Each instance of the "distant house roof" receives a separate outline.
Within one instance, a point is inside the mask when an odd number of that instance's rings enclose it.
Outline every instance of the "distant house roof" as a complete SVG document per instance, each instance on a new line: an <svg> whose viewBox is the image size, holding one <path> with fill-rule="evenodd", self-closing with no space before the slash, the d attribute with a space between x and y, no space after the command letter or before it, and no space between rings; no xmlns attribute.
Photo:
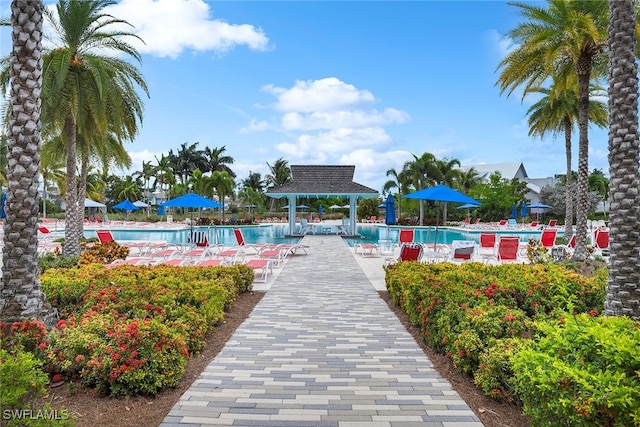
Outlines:
<svg viewBox="0 0 640 427"><path fill-rule="evenodd" d="M374 197L378 195L378 191L353 181L355 170L355 165L291 165L291 170L292 180L288 183L268 190L266 194L271 197L278 198L285 197L291 195L306 197L344 197L354 195L364 197Z"/></svg>
<svg viewBox="0 0 640 427"><path fill-rule="evenodd" d="M460 169L468 170L472 168L477 172L479 177L483 179L488 179L490 175L499 171L502 177L509 180L516 178L527 181L529 180L527 173L522 162L510 162L508 163L482 164L465 166Z"/></svg>

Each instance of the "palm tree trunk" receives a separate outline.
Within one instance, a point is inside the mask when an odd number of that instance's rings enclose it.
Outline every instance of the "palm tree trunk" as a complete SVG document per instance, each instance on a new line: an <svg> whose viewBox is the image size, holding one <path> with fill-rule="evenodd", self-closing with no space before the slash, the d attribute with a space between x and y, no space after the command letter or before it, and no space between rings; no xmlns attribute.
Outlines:
<svg viewBox="0 0 640 427"><path fill-rule="evenodd" d="M565 140L566 164L566 200L565 223L565 232L564 234L569 240L573 234L573 196L572 169L571 165L572 161L572 144L571 140L572 132L572 124L570 116L565 116L564 120Z"/></svg>
<svg viewBox="0 0 640 427"><path fill-rule="evenodd" d="M37 249L38 245L37 226L39 209L38 204L39 170L41 135L41 100L40 95L42 83L42 35L43 7L40 1L14 0L11 5L12 13L13 38L11 92L11 112L9 124L7 192L2 274L0 290L0 320L10 322L31 318L42 319L51 324L52 319L38 280Z"/></svg>
<svg viewBox="0 0 640 427"><path fill-rule="evenodd" d="M587 229L588 197L588 139L589 107L589 85L592 66L592 60L589 54L583 54L579 59L576 67L578 76L579 94L579 141L578 164L577 208L576 223L576 245L572 260L583 261L587 259L588 255L586 247Z"/></svg>
<svg viewBox="0 0 640 427"><path fill-rule="evenodd" d="M605 316L626 316L640 321L640 271L638 267L639 260L640 234L638 227L638 221L640 206L638 167L640 157L638 137L638 82L636 56L636 31L633 0L609 0L610 13L609 18L609 43L610 53L609 76L609 105L610 127L609 135L610 189L610 253L609 276L605 306Z"/></svg>
<svg viewBox="0 0 640 427"><path fill-rule="evenodd" d="M76 173L76 150L77 146L76 139L76 125L72 118L65 119L65 130L67 145L67 169L66 174L67 178L66 187L66 195L65 200L66 204L65 217L65 241L63 251L63 256L78 256L80 253L78 219L78 197Z"/></svg>

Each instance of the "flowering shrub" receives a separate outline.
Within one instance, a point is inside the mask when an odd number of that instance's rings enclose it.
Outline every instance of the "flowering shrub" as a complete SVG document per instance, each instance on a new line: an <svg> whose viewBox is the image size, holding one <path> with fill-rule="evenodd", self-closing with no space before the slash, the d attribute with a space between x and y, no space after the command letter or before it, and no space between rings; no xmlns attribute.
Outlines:
<svg viewBox="0 0 640 427"><path fill-rule="evenodd" d="M130 251L128 247L119 245L116 241L100 244L96 244L88 248L82 252L78 264L87 264L98 263L107 264L117 259L126 259Z"/></svg>
<svg viewBox="0 0 640 427"><path fill-rule="evenodd" d="M477 263L457 265L446 263L436 264L398 263L387 268L386 283L394 302L403 308L411 322L419 326L425 340L432 348L445 354L452 359L458 369L473 376L476 383L491 397L512 401L520 398L516 391L512 359L533 334L542 332L533 326L535 321L564 318L567 313L597 316L604 304L608 272L603 268L593 277L588 278L556 264L516 265L491 266ZM635 340L636 348L640 348L639 340ZM546 369L546 365L538 365L538 369ZM535 375L535 368L531 366L531 375Z"/></svg>
<svg viewBox="0 0 640 427"><path fill-rule="evenodd" d="M54 306L66 317L51 331L44 336L38 325L26 325L23 335L13 335L12 342L24 347L28 346L43 364L45 371L54 377L71 379L79 376L83 382L94 386L102 392L114 396L142 394L154 394L165 388L175 386L182 376L187 358L202 349L206 332L223 319L225 309L231 305L239 293L251 289L254 274L252 269L246 266L204 268L160 266L156 267L122 266L106 269L102 264L90 264L80 267L65 269L50 269L40 276L41 287Z"/></svg>

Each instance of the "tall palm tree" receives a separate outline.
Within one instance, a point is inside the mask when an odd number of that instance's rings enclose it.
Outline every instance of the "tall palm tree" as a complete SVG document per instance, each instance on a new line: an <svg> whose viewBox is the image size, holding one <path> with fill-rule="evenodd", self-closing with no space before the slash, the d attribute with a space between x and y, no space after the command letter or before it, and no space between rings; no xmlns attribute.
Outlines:
<svg viewBox="0 0 640 427"><path fill-rule="evenodd" d="M453 188L458 187L458 182L461 172L459 168L461 165L460 161L456 158L450 159L436 159L435 164L435 181L438 183L443 183L448 186ZM442 206L443 216L442 214L443 221L446 225L447 217L447 203L443 203Z"/></svg>
<svg viewBox="0 0 640 427"><path fill-rule="evenodd" d="M605 316L626 316L640 321L640 270L638 269L640 240L638 221L640 204L638 166L640 160L638 136L638 98L637 39L634 0L609 0L610 11L608 44L610 52L609 71L609 108L610 120L609 143L609 157L611 182L610 193L611 208L609 225L611 231L609 275L605 305Z"/></svg>
<svg viewBox="0 0 640 427"><path fill-rule="evenodd" d="M436 173L436 157L430 153L424 153L419 157L413 153L414 161L404 162L402 174L407 177L407 181L413 186L415 190L420 190L436 183L435 179ZM419 225L424 225L424 200L419 200Z"/></svg>
<svg viewBox="0 0 640 427"><path fill-rule="evenodd" d="M573 233L573 202L572 175L572 130L579 117L578 87L575 74L571 74L562 79L558 76L551 76L552 82L550 88L533 88L529 92L543 95L541 99L531 106L527 111L529 128L529 136L538 136L543 139L548 133L555 134L564 134L566 162L566 183L565 235L570 237ZM590 99L589 110L590 121L600 127L604 127L608 124L607 106L596 99ZM595 86L591 92L595 92Z"/></svg>
<svg viewBox="0 0 640 427"><path fill-rule="evenodd" d="M41 121L40 117L42 72L42 44L43 8L41 1L13 0L11 6L12 38L13 42L11 76L10 81L11 109L8 130L8 185L3 254L3 264L0 291L0 320L10 322L30 318L41 318L48 322L52 320L46 309L45 299L38 278L37 253L38 239L37 232L38 210L38 170L40 159Z"/></svg>
<svg viewBox="0 0 640 427"><path fill-rule="evenodd" d="M224 220L225 206L225 200L227 196L232 196L235 183L233 179L226 171L214 171L211 176L211 179L213 183L213 188L218 197L219 197L219 202L222 204L221 213L222 220Z"/></svg>
<svg viewBox="0 0 640 427"><path fill-rule="evenodd" d="M171 149L167 156L170 160L173 166L174 175L180 178L181 183L186 184L189 180L194 170L198 169L202 171L208 171L208 163L203 151L197 148L200 143L196 142L189 145L186 143L182 143L175 154Z"/></svg>
<svg viewBox="0 0 640 427"><path fill-rule="evenodd" d="M45 14L50 22L55 36L52 40L53 48L45 53L43 71L43 102L42 107L43 121L49 128L48 132L62 134L66 142L67 164L65 242L64 255L78 255L80 250L79 240L82 236L82 221L83 199L79 197L76 170L79 134L90 144L94 138L102 138L111 132L119 141L132 138L142 114L142 105L137 88L148 94L147 86L139 70L120 56L128 57L140 61L139 53L122 39L137 36L124 30L128 23L102 12L105 7L116 4L116 0L59 0L55 11L45 10Z"/></svg>
<svg viewBox="0 0 640 427"><path fill-rule="evenodd" d="M159 186L161 191L168 191L173 182L175 183L171 161L169 157L162 154L160 159L155 157L157 164L154 169L155 169L155 180L152 185L153 189Z"/></svg>
<svg viewBox="0 0 640 427"><path fill-rule="evenodd" d="M210 149L209 147L205 147L204 152L204 156L210 168L206 171L214 172L212 171L226 171L233 179L237 176L228 165L234 163L234 159L232 156L224 155L225 150L226 152L226 147L222 145L222 147Z"/></svg>
<svg viewBox="0 0 640 427"><path fill-rule="evenodd" d="M267 161L266 163L270 170L270 173L265 176L266 183L267 189L277 187L285 184L291 181L292 177L290 168L288 162L282 158L278 158L271 166ZM275 200L274 198L271 198L270 211L273 211Z"/></svg>
<svg viewBox="0 0 640 427"><path fill-rule="evenodd" d="M564 0L547 0L548 8L542 8L535 5L519 3L509 3L519 8L525 21L508 33L519 45L501 61L498 68L502 69L497 83L500 87L500 91L509 95L518 87L524 86L523 96L531 89L541 87L551 75L567 75L574 72L578 80L579 129L578 172L578 191L576 225L577 230L575 251L573 256L574 260L585 260L588 255L586 249L588 201L587 193L588 161L589 89L592 77L599 77L604 75L606 69L603 58L607 43L607 0L576 1Z"/></svg>

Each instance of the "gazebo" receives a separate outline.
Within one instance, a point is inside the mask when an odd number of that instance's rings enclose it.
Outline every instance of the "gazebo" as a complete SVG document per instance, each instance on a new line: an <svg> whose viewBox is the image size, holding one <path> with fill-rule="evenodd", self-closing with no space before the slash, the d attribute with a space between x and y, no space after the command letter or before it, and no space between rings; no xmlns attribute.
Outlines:
<svg viewBox="0 0 640 427"><path fill-rule="evenodd" d="M378 191L353 181L355 170L355 165L290 165L292 180L284 185L267 190L266 195L273 198L288 198L288 223L290 236L295 233L296 202L298 197L317 198L340 197L349 199L349 216L350 220L348 234L354 236L356 232L357 201L358 197L369 198L378 197Z"/></svg>

